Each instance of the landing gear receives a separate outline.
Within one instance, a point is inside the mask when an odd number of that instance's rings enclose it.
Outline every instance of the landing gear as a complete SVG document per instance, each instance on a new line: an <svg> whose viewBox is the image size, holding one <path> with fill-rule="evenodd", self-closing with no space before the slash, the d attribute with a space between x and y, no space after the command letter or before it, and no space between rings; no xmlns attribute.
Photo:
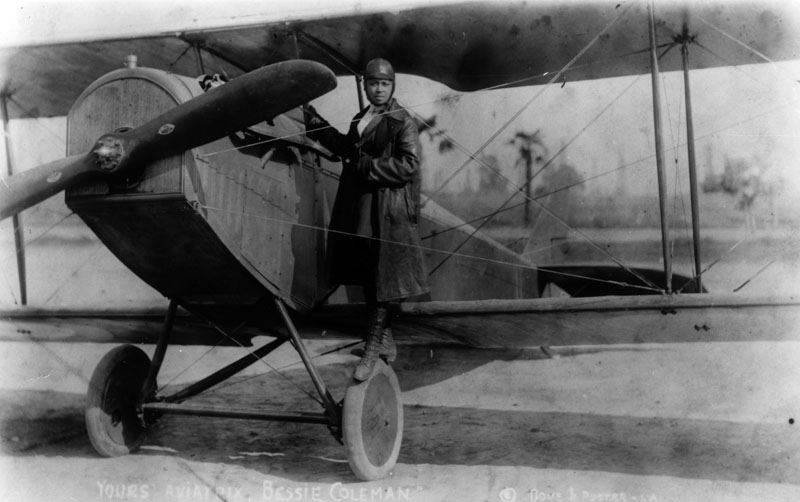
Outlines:
<svg viewBox="0 0 800 502"><path fill-rule="evenodd" d="M403 432L403 410L398 382L394 370L380 359L376 364L371 376L365 381L352 385L347 389L344 401L342 420L344 445L349 463L356 476L363 480L373 480L385 478L394 467L399 454Z"/></svg>
<svg viewBox="0 0 800 502"><path fill-rule="evenodd" d="M172 301L152 360L138 347L131 345L117 347L105 355L95 370L89 386L85 416L88 433L94 447L102 456L113 457L135 452L143 443L147 430L146 417L168 414L253 419L326 425L336 439L344 444L349 463L357 477L363 480L376 480L387 476L394 467L398 457L403 433L403 412L399 384L393 370L382 360L378 360L372 373L364 382L354 383L347 389L343 403L334 400L297 331L284 304L275 298L276 308L287 329L287 335L279 337L206 377L180 390L162 396L157 390L156 380L165 355L178 304ZM322 412L300 412L191 405L185 401L223 381L275 350L288 340L302 359L320 398Z"/></svg>
<svg viewBox="0 0 800 502"><path fill-rule="evenodd" d="M96 368L90 381L85 411L85 420L90 440L97 452L106 457L120 456L136 451L145 439L146 431L141 407L143 399L142 390L150 365L149 357L140 348L130 345L117 347L106 354Z"/></svg>

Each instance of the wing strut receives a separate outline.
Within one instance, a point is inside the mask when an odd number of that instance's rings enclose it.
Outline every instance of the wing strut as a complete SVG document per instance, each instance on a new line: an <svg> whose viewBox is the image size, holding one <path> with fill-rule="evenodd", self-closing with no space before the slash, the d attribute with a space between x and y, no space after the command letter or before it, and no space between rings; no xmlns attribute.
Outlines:
<svg viewBox="0 0 800 502"><path fill-rule="evenodd" d="M203 75L206 73L204 64L202 56L202 52L199 46L196 42L192 42L192 48L194 53L199 75Z"/></svg>
<svg viewBox="0 0 800 502"><path fill-rule="evenodd" d="M695 144L690 84L688 45L692 40L688 32L688 19L685 18L681 37L685 100L688 163L690 182L690 194L695 272L696 291L702 292L700 239L700 230L697 175L696 166Z"/></svg>
<svg viewBox="0 0 800 502"><path fill-rule="evenodd" d="M654 14L654 0L650 0L648 9L651 73L653 101L653 110L655 137L656 162L658 181L659 203L661 223L662 247L665 275L665 287L667 295L672 293L671 278L672 274L671 259L669 253L669 231L666 218L666 179L664 169L663 133L661 113L661 101L660 78L658 62Z"/></svg>
<svg viewBox="0 0 800 502"><path fill-rule="evenodd" d="M357 63L351 61L344 55L320 40L300 30L295 31L295 43L297 43L298 38L307 45L322 52L329 57L347 71L354 75L356 82L356 89L359 106L359 110L363 109L365 105L362 90L362 78L357 68Z"/></svg>
<svg viewBox="0 0 800 502"><path fill-rule="evenodd" d="M15 253L17 265L21 305L27 305L27 291L26 268L24 241L24 237L21 218L21 214L14 214L12 220L15 244ZM9 125L9 117L7 104L9 95L4 91L0 97L0 113L2 113L3 133L4 132L7 167L7 174L9 177L13 175L13 162L11 150L11 145Z"/></svg>

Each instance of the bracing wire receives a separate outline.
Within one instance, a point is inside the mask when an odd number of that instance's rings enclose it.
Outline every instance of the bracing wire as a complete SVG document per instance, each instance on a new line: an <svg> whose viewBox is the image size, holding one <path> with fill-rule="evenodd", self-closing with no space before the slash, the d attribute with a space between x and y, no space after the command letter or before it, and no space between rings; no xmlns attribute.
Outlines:
<svg viewBox="0 0 800 502"><path fill-rule="evenodd" d="M488 169L494 174L502 179L511 186L520 191L525 187L518 187L512 182L492 169L478 156L486 144L474 153L469 151L464 148L450 136L423 120L418 116L421 122L425 124L435 132L443 135L466 154L468 156L468 160L446 179L442 183L433 193L427 196L426 200L422 202L422 206L439 192L462 170L473 160L483 167ZM554 155L534 174L529 182L534 179L546 168L571 144L592 124L614 103L634 85L632 83L620 93L615 100L614 100L586 125L570 142L565 145ZM667 49L658 57L661 58L675 46L673 42L663 44L657 47ZM643 49L624 54L612 59L618 59L638 54L649 51L649 49ZM596 61L582 65L574 65L569 68L562 68L562 72L596 64ZM523 105L523 110L533 101L541 95L549 84L553 83L553 79L546 84L544 89L529 102ZM489 89L495 89L504 87L508 84L502 84ZM509 122L513 122L520 114L516 113ZM603 31L607 30L616 20L615 18ZM552 72L545 72L542 76L547 75ZM497 135L488 141L493 141ZM506 129L508 124L501 127ZM638 81L639 75L634 82Z"/></svg>
<svg viewBox="0 0 800 502"><path fill-rule="evenodd" d="M273 372L275 372L293 386L321 405L323 405L322 399L314 395L309 391L301 386L278 369L276 368L263 358L258 358L263 364ZM240 341L226 333L217 326L212 325L225 336L251 354L253 353L246 348Z"/></svg>
<svg viewBox="0 0 800 502"><path fill-rule="evenodd" d="M20 118L38 119L37 112L33 109L27 108L15 98L13 94L7 95L8 102L13 103L18 109L22 111L22 115ZM65 142L65 136L44 125L37 123L37 127L47 133L54 138L63 143Z"/></svg>
<svg viewBox="0 0 800 502"><path fill-rule="evenodd" d="M709 54L762 87L767 88L766 84L743 70L738 66L698 41L694 39L693 43L705 51ZM746 49L762 59L766 62L772 63L773 67L777 68L774 61L765 55L749 45L739 40L701 17L698 17L702 22L738 45ZM732 291L737 292L747 285L753 278L761 273L775 261L771 261L763 267L752 277L747 280ZM732 128L774 111L783 109L783 107L770 109L766 112L739 122L724 129ZM722 259L722 256L700 272L696 272L698 277L710 269L713 264ZM795 84L799 81L790 76L783 74L787 81ZM741 242L734 245L729 252L736 248ZM791 100L792 104L796 104L797 100ZM731 109L731 113L735 111ZM713 135L720 131L716 131Z"/></svg>
<svg viewBox="0 0 800 502"><path fill-rule="evenodd" d="M167 382L161 385L157 392L161 392L192 368L192 367L218 347L225 338L225 336L221 336L214 345L209 347L206 351L193 361L189 365L179 372ZM243 322L232 330L231 335L232 336L246 324Z"/></svg>
<svg viewBox="0 0 800 502"><path fill-rule="evenodd" d="M168 68L172 68L187 54L189 50L191 50L193 46L191 43L187 42L187 46L186 47L172 62L168 64Z"/></svg>
<svg viewBox="0 0 800 502"><path fill-rule="evenodd" d="M267 376L274 372L280 372L289 368L303 363L302 359L289 363L269 371L262 373L255 374L233 381L229 381L223 384L218 385L209 391L209 393L219 392L223 389L237 385L239 385L251 380ZM350 342L322 352L311 357L312 361L316 360L327 355L349 348L353 347L362 343L359 339L358 341Z"/></svg>
<svg viewBox="0 0 800 502"><path fill-rule="evenodd" d="M706 20L700 16L696 16L699 20L725 37L729 39L738 45L748 50L762 59L766 62L775 63L774 61L759 51L747 44L741 41L735 37L729 34Z"/></svg>
<svg viewBox="0 0 800 502"><path fill-rule="evenodd" d="M738 73L767 91L771 89L766 83L750 74L706 46L696 40L694 44ZM736 114L739 110L734 107L725 112L723 116L727 117ZM797 80L787 76L786 81L797 85ZM764 95L760 92L753 95ZM719 115L714 119L720 120Z"/></svg>
<svg viewBox="0 0 800 502"><path fill-rule="evenodd" d="M421 205L424 206L427 202L435 197L452 179L475 159L479 155L528 108L546 91L550 88L553 83L559 81L564 73L576 62L621 18L627 13L634 4L634 2L632 2L624 9L591 40L545 84L541 90L535 94L516 112L503 124L457 169L435 190L422 201Z"/></svg>
<svg viewBox="0 0 800 502"><path fill-rule="evenodd" d="M316 47L347 71L353 75L358 75L359 73L353 66L351 63L344 61L345 57L340 57L332 50L316 38L302 31L297 31L296 34L304 41Z"/></svg>
<svg viewBox="0 0 800 502"><path fill-rule="evenodd" d="M696 279L700 277L706 273L714 267L718 263L722 261L725 257L729 255L734 251L742 244L748 240L749 236L746 235L745 237L737 242L714 260L704 267L702 271L698 272L693 280L687 281L682 288L677 291L677 294L679 294L689 285L695 283Z"/></svg>
<svg viewBox="0 0 800 502"><path fill-rule="evenodd" d="M542 169L548 165L571 144L593 123L601 116L623 95L635 84L639 77L638 76L636 80L635 80L613 100L595 117L568 143L552 158L548 162ZM613 261L630 273L638 278L644 283L648 284L655 290L660 291L660 289L635 271L631 269L611 255L604 249L600 246L595 243L591 242L588 236L579 232L579 234L583 236L588 241L599 251L603 254L607 256ZM478 158L474 156L478 154L471 154L458 142L451 138L449 138L453 143L455 145L461 149L466 153L476 160L482 165L487 168L491 170L491 168L485 165L485 163ZM523 189L520 187L516 187L514 183L507 179L501 174L493 170L494 174L499 176L505 180L506 182L515 187L519 192ZM560 221L569 228L571 228L569 224L565 221L561 219L556 215L552 216ZM467 241L465 239L454 252L458 250ZM496 214L504 209L502 206L498 211L489 216L490 219L495 213ZM675 44L668 44L667 51L671 48ZM431 273L437 269L442 264L440 263ZM546 211L550 211L546 208L542 209ZM537 173L538 175L541 171L541 168ZM510 202L510 199L506 204ZM436 130L435 126L433 129ZM429 196L428 200L431 198ZM479 226L478 230L481 228ZM538 202L534 201L538 204ZM420 119L424 122L421 118Z"/></svg>
<svg viewBox="0 0 800 502"><path fill-rule="evenodd" d="M464 148L456 141L450 139L453 143L468 155L468 161L458 169L431 194L421 203L423 204L434 197L437 192L444 188L451 179L467 165L473 160L477 161L481 164L483 164L477 156L504 130L529 106L547 89L547 85L531 99L519 110L498 130L484 144L478 151L471 153ZM563 68L551 79L549 83L552 83L558 80L564 72L570 68L599 38L621 17L625 14L630 7L630 5L624 10L613 20L591 41ZM612 256L604 249L594 243L589 242L602 253L606 255L613 261L634 275L638 275L637 273ZM563 147L550 161L551 162L568 146L572 143L572 141ZM437 270L449 257L445 257L443 261L432 270L431 274ZM458 251L472 236L470 236L455 249L454 252ZM637 277L645 283L649 283L653 288L655 285L647 281L647 279L642 276ZM568 223L557 216L553 215L557 219L558 219L569 228ZM482 223L476 231L480 229L484 224L488 222L491 216ZM583 131L585 131L588 125L573 140L577 139ZM674 44L668 44L667 52ZM538 175L549 163L536 173ZM510 201L510 200L499 209L502 210ZM509 184L514 185L510 180L506 180ZM550 211L547 209L542 206L544 211ZM589 125L600 116L598 115ZM419 117L420 120L424 123L425 121ZM516 186L517 190L521 190L522 189ZM588 240L588 236L582 235ZM496 176L500 174L495 172Z"/></svg>
<svg viewBox="0 0 800 502"><path fill-rule="evenodd" d="M696 137L696 139L702 139L739 126L766 115L783 110L791 106L796 106L800 100L798 99L791 99L784 103L768 109L761 113L719 128L701 136ZM694 40L694 43L707 52L735 70L741 73L761 86L766 86L763 82L744 72L740 68L702 44ZM707 22L701 19L702 21L732 40L756 54L767 62L773 63L775 62L746 44L737 40L733 37ZM699 276L710 270L713 266L738 247L745 240L742 240L733 245L729 250L724 253L701 271L695 273ZM764 271L773 262L771 262L757 272L757 275ZM736 292L750 282L751 278L735 290ZM686 286L695 281L690 281L677 293L680 293ZM793 83L798 82L791 77L786 77Z"/></svg>
<svg viewBox="0 0 800 502"><path fill-rule="evenodd" d="M746 47L762 57L767 61L772 62L770 59L765 56L762 55L756 51L745 44L742 43L737 41L737 43ZM719 31L724 34L725 33L712 25L701 18L701 21L705 22L707 24L718 31ZM566 69L562 69L561 73L562 72L567 71L570 69L568 68ZM482 217L479 219L485 218L489 218L493 215L490 215L486 217ZM729 35L725 34L727 37L732 39L734 38ZM448 230L444 230L439 233L446 231ZM501 86L495 86L498 88ZM504 209L502 210L507 210L508 208ZM480 153L479 151L475 154ZM533 77L528 77L531 78L535 78ZM503 85L507 85L509 84L505 84ZM273 141L275 140L271 140L269 141ZM584 182L586 181L585 179Z"/></svg>
<svg viewBox="0 0 800 502"><path fill-rule="evenodd" d="M574 230L591 245L605 256L643 282L654 288L657 286L617 259L606 250L592 241L588 236L574 228L567 222L551 211L539 201L524 194L524 187L529 184L576 140L613 105L637 83L641 76L637 76L626 88L613 99L568 142L557 152L521 187L517 187L509 180L482 161L481 165L503 179L509 184L517 189L501 206L483 220L452 252L456 252L496 215L503 211L519 193L536 204L545 212L566 227ZM450 258L446 255L442 260L429 274L430 276L443 265Z"/></svg>
<svg viewBox="0 0 800 502"><path fill-rule="evenodd" d="M65 220L74 215L74 213L70 211L35 237L24 241L23 246L29 246L45 236L55 228L63 223ZM22 113L22 118L38 118L36 113L32 110L27 108L14 98L12 93L6 96L7 101L14 104ZM64 135L56 132L51 128L42 124L37 120L37 125L38 129L45 132L59 142L64 143L65 139ZM0 259L0 265L5 266L11 258L11 256L7 256ZM16 250L12 256L17 259L24 250L21 248ZM67 283L63 283L56 290L45 302L46 303ZM13 230L14 234L20 230L21 222L14 226ZM0 175L0 182L5 183L5 178ZM17 301L12 288L12 296L15 303ZM69 277L73 277L77 270L75 270ZM82 267L87 263L85 262L78 267ZM4 130L2 134L7 134Z"/></svg>
<svg viewBox="0 0 800 502"><path fill-rule="evenodd" d="M466 164L457 170L462 170L490 144L539 97L550 84L560 81L564 73L574 66L574 63L584 55L616 22L628 12L636 2L632 2L611 21L575 56L562 68L556 72L552 78L544 85L543 89L532 98L508 120L506 124L496 131L484 145L471 155ZM543 74L489 87L476 92L484 92L505 87L550 74L552 72L544 72ZM253 146L268 142L304 134L325 128L310 130L263 141L263 142L248 145ZM435 196L448 183L446 181L423 201L422 205ZM204 154L202 156L210 156L232 150L237 150L241 147ZM349 125L351 121L347 120L331 125L340 126ZM301 33L304 40L316 43L313 38ZM350 66L336 59L349 71L355 73ZM616 57L625 57L639 52L639 50ZM412 107L424 106L426 104L417 104ZM442 97L439 101L446 99Z"/></svg>
<svg viewBox="0 0 800 502"><path fill-rule="evenodd" d="M218 150L198 155L202 157L209 157L248 147L257 146L290 139L326 129L331 126L336 128L350 126L351 120L334 122L327 126L302 131L281 136L268 138L257 142L250 143L245 147L241 146ZM474 96L493 91L518 86L531 81L545 77L553 73L553 71L546 71L540 74L526 77L511 81L498 84L469 92L469 96ZM626 53L610 58L599 59L582 65L574 65L566 71L571 71L600 64L606 62L622 59L648 51L650 49L643 49ZM405 108L411 110L439 103L451 99L452 95L448 95L432 101L410 104L402 104ZM354 75L359 73L353 69L346 63L341 61L332 54L326 51L326 54ZM669 48L675 44L671 42L659 45L658 48ZM300 31L304 40L314 41ZM452 137L448 137L452 142ZM469 156L469 152L464 152ZM473 160L480 161L477 158Z"/></svg>
<svg viewBox="0 0 800 502"><path fill-rule="evenodd" d="M689 255L693 257L693 251L689 237L689 228L686 224L687 220L686 204L680 182L680 163L679 158L681 137L682 129L678 126L676 135L675 128L675 123L680 125L683 114L683 104L684 94L679 92L680 100L678 106L678 116L676 121L673 120L669 97L667 95L669 91L669 87L666 80L666 75L662 73L661 76L665 99L664 100L670 134L670 138L673 146L674 158L674 189L672 204L672 215L673 219L677 215L679 206L682 210L684 223L683 228L686 243L689 249ZM675 241L673 238L669 244L671 258L675 258ZM680 198L680 205L678 201Z"/></svg>
<svg viewBox="0 0 800 502"><path fill-rule="evenodd" d="M701 135L695 136L698 141L715 135L726 130L734 128L762 116L783 110L787 107L792 106L797 106L800 102L800 98L794 98L778 104L752 117L729 124L725 125ZM625 169L638 164L642 166L645 161L652 159L655 155L651 155L644 157L613 169L582 180L549 193L542 196L543 197L601 177L606 176L620 170ZM711 267L738 247L742 243L740 242L733 246L730 250L719 257L697 275L699 276L708 271ZM453 229L476 222L488 216L482 216L470 222L463 223L453 228ZM430 238L451 229L447 229L427 236L424 238ZM506 211L515 206L513 206L502 209ZM685 146L685 141L677 147ZM685 287L678 291L678 293L682 292ZM688 281L687 285L691 283L693 281Z"/></svg>
<svg viewBox="0 0 800 502"><path fill-rule="evenodd" d="M381 242L397 246L415 248L434 253L448 253L461 258L473 259L473 260L531 270L535 271L541 268L521 260L517 263L463 253L454 253L436 248L416 245L374 237L358 235L357 237L377 242ZM313 230L324 230L330 233L351 236L356 236L355 234L314 225L284 220L263 215L231 210L200 204L198 207L211 211L236 214L263 220L276 222L294 226L300 228L305 228ZM647 286L628 284L572 274L550 271L566 276L599 282L619 285L662 293L662 289L652 285L647 281L643 281ZM635 271L631 271L632 275L636 275Z"/></svg>
<svg viewBox="0 0 800 502"><path fill-rule="evenodd" d="M223 338L227 338L243 349L249 354L256 358L269 369L276 373L302 392L321 405L323 405L321 399L302 387L282 372L282 368L276 368L262 357L258 357L233 335L237 331L246 325L245 321L241 323L230 333L227 332L218 325L209 319L205 319L213 328L221 334ZM199 358L201 359L216 346L210 349ZM199 361L199 359L192 363L190 367Z"/></svg>
<svg viewBox="0 0 800 502"><path fill-rule="evenodd" d="M204 205L199 206L203 208L218 212L233 213L270 221L318 230L326 230L330 232L350 235L346 233L311 225L306 225L290 221L267 217L262 215L241 212ZM440 253L449 253L454 256L473 259L481 261L533 269L538 271L538 268L527 265L516 264L457 252L453 253L438 248L419 246L422 250ZM640 279L643 283L651 285L647 287L605 280L557 271L550 271L553 273L576 278L617 285L643 289L652 291L661 292L662 290L645 279ZM629 167L636 164L641 164L652 157L652 155L638 160L558 189L538 197L545 197L581 184ZM383 241L388 243L410 247L414 247L410 244L399 243L392 241ZM621 265L634 276L639 276L635 271L625 266ZM382 240L374 237L360 237L378 241ZM600 247L599 252L609 253ZM591 243L591 239L584 235L585 239ZM553 218L559 218L556 214ZM443 232L450 230L446 228Z"/></svg>
<svg viewBox="0 0 800 502"><path fill-rule="evenodd" d="M750 80L758 84L763 88L768 89L768 86L764 82L742 70L740 67L711 49L699 41L696 40L692 43L702 49L712 56L725 64L726 66L731 68L738 72ZM789 78L789 81L796 82L796 80Z"/></svg>
<svg viewBox="0 0 800 502"><path fill-rule="evenodd" d="M701 139L703 138L717 133L728 128L737 126L738 124L742 122L747 122L745 121L740 121L739 123L733 124L720 128L705 135L697 137L699 138L697 139ZM771 113L775 111L775 109L769 109L760 114L759 115L759 116L765 114ZM636 161L639 162L647 159L641 159L640 161ZM436 251L440 252L442 251L437 249ZM785 106L783 103L781 106ZM608 173L606 173L601 174L604 175ZM613 171L620 169L618 168ZM598 176L595 177L599 177L599 174Z"/></svg>
<svg viewBox="0 0 800 502"><path fill-rule="evenodd" d="M702 139L719 133L727 129L734 128L755 118L775 112L783 109L787 106L797 105L800 99L793 99L766 110L754 117L721 127L705 134L697 137L697 139ZM560 191L568 189L578 184L613 173L622 169L626 169L634 165L642 163L652 157L651 155L589 178L580 181L554 191L547 195ZM703 275L715 265L739 246L744 241L740 241L719 257L713 261L700 272L698 276ZM75 213L70 213L65 216L46 230L28 242L31 243L41 238L51 230ZM463 254L458 254L458 256L493 262L501 264L516 266L520 265ZM599 279L588 277L575 276L575 277L599 282L618 283L611 281L604 281ZM643 289L648 289L656 291L660 291L660 289L648 288L627 284L621 284L628 287L637 287ZM425 249L437 252L442 252L442 250L422 247ZM205 208L220 211L225 211L218 208L212 208L207 206ZM283 222L295 225L300 225L296 223L285 221ZM250 215L259 218L263 218L263 216L257 215ZM527 268L534 268L536 267L524 266ZM682 293L683 288L677 292ZM322 228L312 227L319 230ZM563 275L571 275L569 274L563 273Z"/></svg>
<svg viewBox="0 0 800 502"><path fill-rule="evenodd" d="M23 247L30 245L39 240L68 218L74 215L74 213L70 212L59 220L46 229L34 238L25 241ZM6 278L6 274L3 274L4 282L7 283L11 291L12 298L15 304L18 302L13 288ZM7 256L0 260L0 264L5 269L5 265L11 260L11 256ZM23 249L16 249L13 255L16 259L23 251ZM14 229L15 233L19 227L15 227ZM63 284L58 288L59 289L63 288ZM73 273L70 277L74 276L74 271Z"/></svg>
<svg viewBox="0 0 800 502"><path fill-rule="evenodd" d="M180 377L188 371L197 363L204 358L219 346L224 337L220 337L214 345L209 347L207 350L167 382L161 385L157 392L162 392L170 385L174 382Z"/></svg>
<svg viewBox="0 0 800 502"><path fill-rule="evenodd" d="M739 291L749 284L750 282L763 272L769 267L776 262L776 260L772 260L762 267L754 274L737 287L733 289L734 294Z"/></svg>
<svg viewBox="0 0 800 502"><path fill-rule="evenodd" d="M638 164L641 165L645 162L653 158L653 154L614 168L574 182L570 184L533 197L529 200L538 199L545 199L552 195L609 175L621 170L627 169ZM429 239L437 236L472 224L494 215L520 207L525 204L525 201L509 206L490 214L480 216L473 219L444 229L439 231L434 231L420 239L424 240Z"/></svg>
<svg viewBox="0 0 800 502"><path fill-rule="evenodd" d="M54 223L35 237L30 239L25 240L24 245L30 245L34 243L45 236L52 230L61 224L67 219L75 214L74 212L70 212ZM0 265L5 265L11 258L9 257L0 260ZM15 227L13 231L17 231L19 227ZM21 251L16 251L15 255L19 253Z"/></svg>
<svg viewBox="0 0 800 502"><path fill-rule="evenodd" d="M77 276L78 272L89 264L94 262L95 256L102 250L106 248L102 245L99 245L95 250L88 255L80 265L76 267L66 279L56 288L52 292L43 303L48 304L71 280Z"/></svg>

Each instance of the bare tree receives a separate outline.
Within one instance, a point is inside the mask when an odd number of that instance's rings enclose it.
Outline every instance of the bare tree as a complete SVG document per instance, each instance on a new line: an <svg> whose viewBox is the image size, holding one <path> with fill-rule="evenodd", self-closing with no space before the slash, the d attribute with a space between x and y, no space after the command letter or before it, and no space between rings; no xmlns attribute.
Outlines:
<svg viewBox="0 0 800 502"><path fill-rule="evenodd" d="M419 133L426 136L431 144L438 141L438 147L439 153L444 153L453 149L454 145L452 141L445 131L436 127L437 116L434 115L427 119L423 119L417 115L416 120Z"/></svg>
<svg viewBox="0 0 800 502"><path fill-rule="evenodd" d="M523 131L518 131L508 144L513 145L517 148L518 156L515 166L517 168L524 167L524 191L525 195L524 214L524 225L529 227L531 219L530 203L532 195L531 187L533 175L533 165L535 160L538 163L542 161L542 153L546 154L547 150L541 137L540 128L532 133L528 133Z"/></svg>
<svg viewBox="0 0 800 502"><path fill-rule="evenodd" d="M423 181L423 186L428 186L427 183L430 182L432 187L438 187L444 178L444 170L435 168L437 167L426 161L425 155L427 151L426 146L429 144L436 144L440 154L454 149L454 144L445 131L440 129L436 126L437 118L436 114L426 119L414 113L414 117L421 139L427 141L420 141L420 157L426 167L424 171L431 178L426 178L429 182Z"/></svg>

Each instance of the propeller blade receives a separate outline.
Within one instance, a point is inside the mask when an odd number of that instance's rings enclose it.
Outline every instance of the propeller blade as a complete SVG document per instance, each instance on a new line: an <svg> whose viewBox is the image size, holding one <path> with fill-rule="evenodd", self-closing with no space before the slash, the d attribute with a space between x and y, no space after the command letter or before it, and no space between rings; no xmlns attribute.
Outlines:
<svg viewBox="0 0 800 502"><path fill-rule="evenodd" d="M0 221L63 190L92 177L120 175L159 159L205 144L271 118L316 98L336 87L336 76L324 65L312 61L292 60L264 67L236 78L172 109L143 125L127 132L106 134L99 139L91 151L45 164L0 181Z"/></svg>
<svg viewBox="0 0 800 502"><path fill-rule="evenodd" d="M224 85L215 88L165 113L144 125L118 136L133 138L137 141L135 156L152 157L162 157L198 146L243 129L306 103L336 88L336 78L332 71L320 63L302 60L291 60L264 67L234 79Z"/></svg>
<svg viewBox="0 0 800 502"><path fill-rule="evenodd" d="M7 218L59 192L92 176L96 170L95 163L89 154L80 154L44 164L0 180L0 220Z"/></svg>

